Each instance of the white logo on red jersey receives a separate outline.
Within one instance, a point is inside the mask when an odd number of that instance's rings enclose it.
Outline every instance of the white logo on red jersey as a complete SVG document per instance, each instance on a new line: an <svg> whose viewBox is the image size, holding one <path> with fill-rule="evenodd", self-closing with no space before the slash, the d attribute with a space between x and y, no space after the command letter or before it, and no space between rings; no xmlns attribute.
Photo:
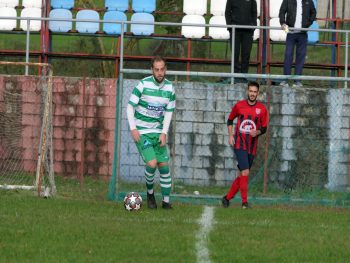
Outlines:
<svg viewBox="0 0 350 263"><path fill-rule="evenodd" d="M261 109L260 108L256 108L256 113L257 115L261 113Z"/></svg>
<svg viewBox="0 0 350 263"><path fill-rule="evenodd" d="M240 132L245 134L249 134L251 130L256 130L256 125L253 121L248 119L249 120L244 120L240 125L239 130Z"/></svg>

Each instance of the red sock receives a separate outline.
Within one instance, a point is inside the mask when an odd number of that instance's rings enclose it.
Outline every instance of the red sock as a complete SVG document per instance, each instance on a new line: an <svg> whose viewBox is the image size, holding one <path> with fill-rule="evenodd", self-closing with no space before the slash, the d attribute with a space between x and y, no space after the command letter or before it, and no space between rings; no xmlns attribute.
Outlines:
<svg viewBox="0 0 350 263"><path fill-rule="evenodd" d="M240 183L240 190L242 201L242 203L244 203L248 202L248 176L241 176Z"/></svg>
<svg viewBox="0 0 350 263"><path fill-rule="evenodd" d="M231 200L235 195L238 191L240 187L240 177L242 176L237 176L235 180L233 182L230 189L229 190L226 196L227 201L228 200Z"/></svg>

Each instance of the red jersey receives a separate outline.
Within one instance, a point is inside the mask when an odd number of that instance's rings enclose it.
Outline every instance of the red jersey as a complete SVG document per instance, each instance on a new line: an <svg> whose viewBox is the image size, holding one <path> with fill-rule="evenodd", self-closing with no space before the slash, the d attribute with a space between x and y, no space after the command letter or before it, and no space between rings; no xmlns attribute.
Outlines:
<svg viewBox="0 0 350 263"><path fill-rule="evenodd" d="M253 137L249 134L250 130L260 130L262 127L267 128L268 122L268 115L266 107L261 103L257 101L254 105L249 105L247 100L241 100L236 103L232 109L230 114L227 120L233 121L237 116L237 122L234 133L234 138L235 142L234 147L236 149L246 150L250 154L256 155L257 146L258 140L258 136Z"/></svg>

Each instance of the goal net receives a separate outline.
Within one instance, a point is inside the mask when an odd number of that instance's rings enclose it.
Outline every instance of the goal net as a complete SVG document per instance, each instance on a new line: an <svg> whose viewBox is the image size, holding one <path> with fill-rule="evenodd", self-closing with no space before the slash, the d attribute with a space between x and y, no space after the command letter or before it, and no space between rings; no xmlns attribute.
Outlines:
<svg viewBox="0 0 350 263"><path fill-rule="evenodd" d="M31 77L17 76L0 76L0 182L0 189L16 189L35 190L41 196L47 197L56 194L56 188L54 180L53 159L52 136L52 70L49 64L37 63L11 62L0 62L0 65L11 66L30 66L39 67L47 73L36 82L26 81Z"/></svg>

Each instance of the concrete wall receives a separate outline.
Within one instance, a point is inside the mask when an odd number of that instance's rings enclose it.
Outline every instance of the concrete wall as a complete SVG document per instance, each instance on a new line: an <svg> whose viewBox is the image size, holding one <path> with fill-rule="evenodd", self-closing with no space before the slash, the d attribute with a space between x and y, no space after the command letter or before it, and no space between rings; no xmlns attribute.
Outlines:
<svg viewBox="0 0 350 263"><path fill-rule="evenodd" d="M62 78L56 77L53 81L53 131L54 165L55 173L67 176L76 176L81 173L107 179L111 173L111 168L113 153L115 117L115 80L99 79ZM45 87L46 83L35 77L0 76L0 115L3 126L1 130L0 159L4 159L15 154L16 158L25 160L21 164L26 171L35 171L40 135L41 115L41 88ZM13 92L20 95L15 103L11 100Z"/></svg>
<svg viewBox="0 0 350 263"><path fill-rule="evenodd" d="M269 105L270 117L270 126L268 134L269 141L266 143L267 136L262 136L259 140L259 151L254 164L253 175L257 180L263 178L265 163L271 183L289 189L300 187L317 186L322 187L326 186L332 189L344 188L349 182L348 177L348 155L350 100L348 99L350 91L341 89L336 90L312 89L305 88L299 89L272 87L262 87L260 100ZM169 150L173 153L174 177L184 183L225 185L230 184L237 171L232 149L228 145L226 120L233 104L239 100L246 98L245 92L246 87L238 84L234 86L215 84L191 83L176 83L177 109L170 136L172 137ZM129 133L125 110L132 88L136 85L137 81L129 80L124 82L122 135L123 140L122 147L121 173L124 179L141 181L143 174L143 163L139 156Z"/></svg>
<svg viewBox="0 0 350 263"><path fill-rule="evenodd" d="M305 87L300 89L273 87L261 87L261 95L259 99L268 105L270 116L270 123L268 134L259 138L259 147L252 171L251 180L262 180L265 166L270 179L270 183L286 189L312 186L327 187L332 190L341 189L349 185L349 141L350 91L343 89L314 89ZM245 98L246 86L240 84L232 85L193 83L175 83L177 98L177 106L169 136L169 148L172 158L172 172L174 180L189 184L216 185L229 185L237 172L232 148L228 146L226 120L234 103ZM66 176L77 176L83 170L84 174L106 179L112 174L116 97L116 81L112 79L55 78L53 99L54 114L53 121L54 167L56 173ZM24 169L34 171L40 131L40 95L41 79L34 77L14 77L0 76L0 121L2 125L0 135L0 158L5 159L9 154L9 148L4 143L8 143L25 160ZM131 138L125 111L130 94L138 80L125 80L123 90L121 131L120 160L120 173L123 180L132 181L143 181L144 165ZM10 104L10 97L6 91L15 90L22 96L18 103ZM20 130L16 135L11 135L13 130Z"/></svg>
<svg viewBox="0 0 350 263"><path fill-rule="evenodd" d="M53 138L54 136L55 161L54 165L56 173L61 173L67 175L75 175L79 173L82 165L85 174L106 178L111 174L111 168L113 155L116 97L115 80L109 79L94 79L68 78L54 78L54 92L53 96L54 110L54 118L53 122L54 128Z"/></svg>

